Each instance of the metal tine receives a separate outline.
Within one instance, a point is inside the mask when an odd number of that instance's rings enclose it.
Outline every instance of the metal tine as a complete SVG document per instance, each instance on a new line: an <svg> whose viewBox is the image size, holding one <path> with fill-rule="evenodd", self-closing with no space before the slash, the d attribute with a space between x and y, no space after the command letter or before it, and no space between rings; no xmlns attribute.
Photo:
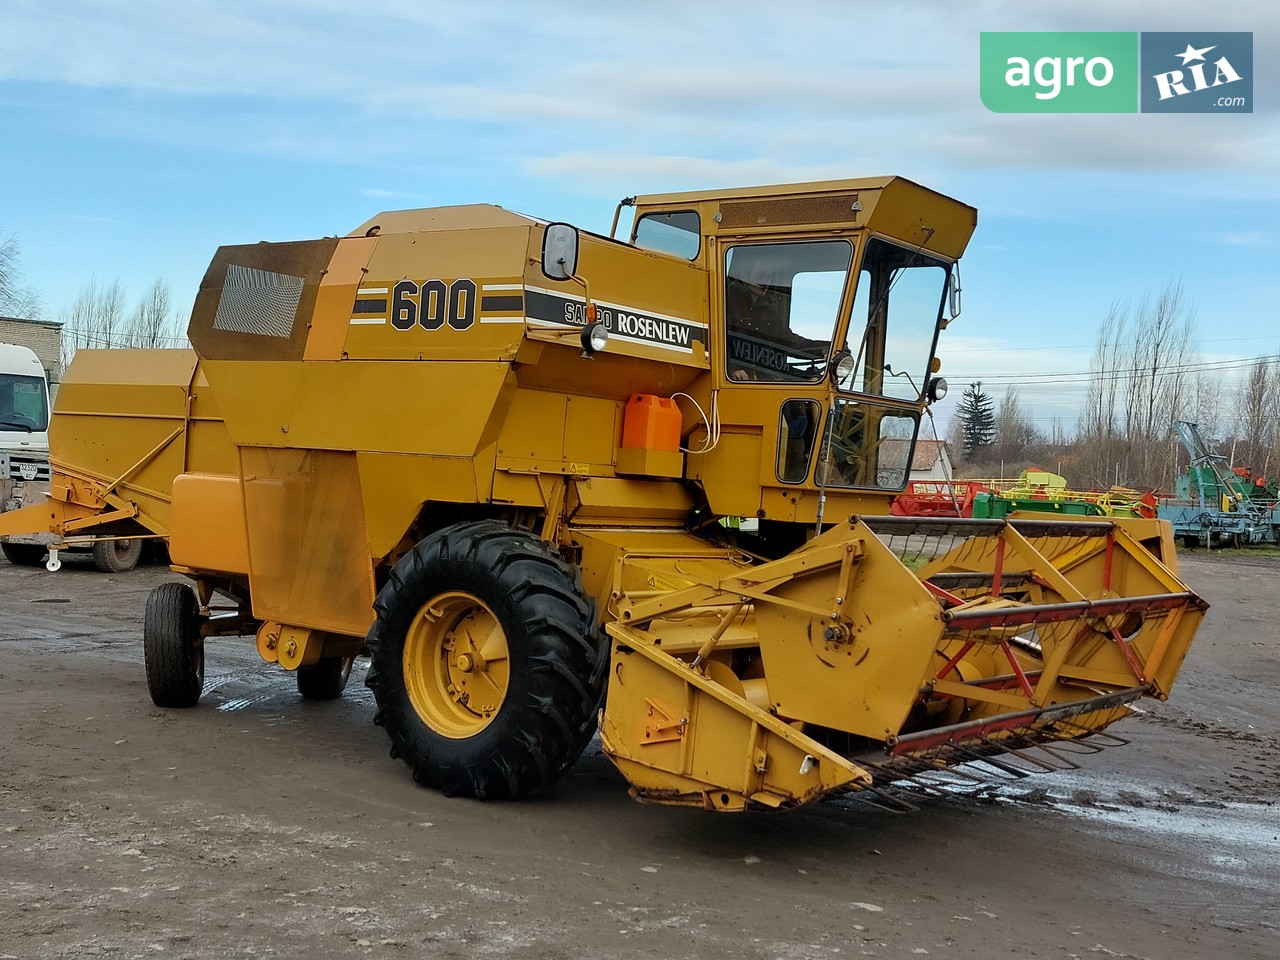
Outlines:
<svg viewBox="0 0 1280 960"><path fill-rule="evenodd" d="M879 772L887 781L892 782L928 775L943 775L966 781L977 783L985 782L983 778L946 764L937 750L929 755L904 755L898 760L888 763L863 764Z"/></svg>
<svg viewBox="0 0 1280 960"><path fill-rule="evenodd" d="M941 768L953 777L958 777L962 780L967 780L976 783L987 783L988 777L984 774L965 770L955 765L955 756L984 756L980 751L974 750L962 749L956 744L946 744L937 749L938 763L946 764ZM931 771L940 771L939 767L932 767Z"/></svg>
<svg viewBox="0 0 1280 960"><path fill-rule="evenodd" d="M926 769L918 772L905 774L891 781L894 789L900 789L899 785L906 783L911 785L910 789L918 790L931 797L943 798L950 795L947 786L964 786L974 782L981 782L969 777L947 781L946 777L951 771L932 769ZM939 775L943 782L932 782L926 778Z"/></svg>
<svg viewBox="0 0 1280 960"><path fill-rule="evenodd" d="M968 747L956 744L954 748L959 755L971 757L974 762L979 762L1005 772L1013 779L1022 779L1031 775L1031 771L1023 770L994 757ZM987 742L984 737L983 742Z"/></svg>
<svg viewBox="0 0 1280 960"><path fill-rule="evenodd" d="M1027 772L1014 775L1001 771L986 771L980 775L952 767L943 769L932 769L894 781L893 790L917 792L930 799L946 799L962 795L978 795L985 791L998 790L1004 783L1030 776ZM982 756L982 761L991 759Z"/></svg>
<svg viewBox="0 0 1280 960"><path fill-rule="evenodd" d="M877 770L889 781L909 779L920 776L950 777L959 785L963 782L978 784L987 782L987 777L975 772L965 770L955 765L956 745L946 745L945 747L933 748L928 755L915 755L903 754L890 763L875 765Z"/></svg>
<svg viewBox="0 0 1280 960"><path fill-rule="evenodd" d="M1028 743L1015 748L1008 748L1010 754L1015 755L1024 761L1048 772L1055 772L1070 769L1078 769L1079 765L1067 759L1055 755L1042 744L1034 743ZM1053 757L1058 762L1052 763L1041 760L1031 755L1030 751L1042 751Z"/></svg>
<svg viewBox="0 0 1280 960"><path fill-rule="evenodd" d="M1061 744L1057 743L1051 745L1043 743L1033 744L1033 748L1041 751L1055 758L1062 765L1053 769L1062 770L1076 770L1082 768L1076 763L1068 757L1061 755L1057 749Z"/></svg>
<svg viewBox="0 0 1280 960"><path fill-rule="evenodd" d="M917 785L931 795L944 797L951 796L958 790L969 790L982 787L990 783L989 778L983 778L967 774L957 777L954 770L926 772L910 778L910 782ZM938 778L938 782L931 782L923 778L935 776Z"/></svg>
<svg viewBox="0 0 1280 960"><path fill-rule="evenodd" d="M1080 739L1063 739L1054 741L1054 747L1060 751L1078 756L1089 756L1100 753L1111 744L1089 744Z"/></svg>
<svg viewBox="0 0 1280 960"><path fill-rule="evenodd" d="M970 783L983 783L987 782L987 778L972 772L953 766L949 766L944 768L932 768L924 772L932 774L949 776L954 778L958 781L966 781Z"/></svg>
<svg viewBox="0 0 1280 960"><path fill-rule="evenodd" d="M1076 738L1055 741L1056 745L1061 748L1069 746L1076 749L1067 751L1083 755L1090 755L1098 753L1105 749L1116 746L1126 746L1130 744L1129 740L1102 731L1094 730L1072 723L1068 720L1063 719L1055 721L1057 725L1078 731L1083 735Z"/></svg>
<svg viewBox="0 0 1280 960"><path fill-rule="evenodd" d="M1114 735L1101 730L1095 730L1090 732L1088 739L1092 741L1096 740L1109 741L1104 748L1116 746L1126 746L1131 744L1131 740Z"/></svg>
<svg viewBox="0 0 1280 960"><path fill-rule="evenodd" d="M914 784L915 788L931 796L938 797L945 796L945 792L937 785L921 778L934 774L951 771L939 768L935 763L919 758L903 758L889 763L861 760L857 762L873 774L873 787L867 789L875 790L905 783Z"/></svg>
<svg viewBox="0 0 1280 960"><path fill-rule="evenodd" d="M876 809L897 814L919 813L920 808L900 795L900 791L893 791L883 787L878 787L856 792L851 797Z"/></svg>

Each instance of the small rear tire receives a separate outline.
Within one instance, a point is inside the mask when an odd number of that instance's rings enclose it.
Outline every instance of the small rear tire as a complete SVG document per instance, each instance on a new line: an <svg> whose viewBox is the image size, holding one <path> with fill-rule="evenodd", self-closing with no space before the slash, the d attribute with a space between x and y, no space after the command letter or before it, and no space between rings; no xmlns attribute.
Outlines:
<svg viewBox="0 0 1280 960"><path fill-rule="evenodd" d="M348 681L354 661L353 657L330 656L322 658L314 664L297 668L296 673L297 688L300 695L308 700L327 701L338 699L344 691Z"/></svg>
<svg viewBox="0 0 1280 960"><path fill-rule="evenodd" d="M204 649L197 598L189 586L179 583L164 583L153 589L147 600L144 624L144 658L149 692L154 703L159 707L186 708L195 706L202 694L204 681Z"/></svg>
<svg viewBox="0 0 1280 960"><path fill-rule="evenodd" d="M114 540L97 540L93 546L93 559L98 570L105 573L121 573L130 571L136 567L142 552L142 539L116 539Z"/></svg>
<svg viewBox="0 0 1280 960"><path fill-rule="evenodd" d="M4 542L0 544L0 549L5 557L11 564L19 566L39 566L43 560L48 551L46 547L40 544L31 544Z"/></svg>

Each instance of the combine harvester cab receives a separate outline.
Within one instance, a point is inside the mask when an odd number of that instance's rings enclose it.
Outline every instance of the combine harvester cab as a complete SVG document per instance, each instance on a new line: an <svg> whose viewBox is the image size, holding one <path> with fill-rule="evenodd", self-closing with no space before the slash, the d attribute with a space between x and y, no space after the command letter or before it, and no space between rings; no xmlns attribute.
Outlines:
<svg viewBox="0 0 1280 960"><path fill-rule="evenodd" d="M627 242L481 205L381 213L343 238L220 248L202 283L188 332L199 358L179 393L157 384L148 402L182 401L203 415L153 427L121 463L184 441L172 480L146 484L154 498L102 489L91 494L168 532L173 565L195 585L162 584L148 601L144 637L148 684L157 705L189 708L201 698L206 638L252 634L263 659L295 673L300 693L320 700L342 695L354 656L368 651L377 722L418 781L455 795L520 798L554 784L596 734L639 800L728 810L789 808L850 791L888 802L981 760L994 770L1067 765L1071 743L1094 738L1141 696L1166 697L1205 606L1175 578L1167 526L1154 521L954 520L884 516L905 485L924 407L945 390L936 356L939 334L960 311L956 264L977 221L974 209L897 177L628 198L635 219ZM120 373L94 403L123 421L143 415Z"/></svg>

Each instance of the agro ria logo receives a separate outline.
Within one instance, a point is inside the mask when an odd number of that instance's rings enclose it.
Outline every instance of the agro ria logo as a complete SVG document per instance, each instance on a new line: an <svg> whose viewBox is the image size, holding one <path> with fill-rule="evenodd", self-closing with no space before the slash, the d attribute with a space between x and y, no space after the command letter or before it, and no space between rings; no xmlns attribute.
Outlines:
<svg viewBox="0 0 1280 960"><path fill-rule="evenodd" d="M1174 113L1253 113L1253 34L1246 32L1198 32L1193 33L1145 32L1140 35L1141 63L1141 112Z"/></svg>
<svg viewBox="0 0 1280 960"><path fill-rule="evenodd" d="M1225 54L1214 59L1206 59L1206 55L1218 47L1215 45L1197 49L1188 43L1184 52L1175 55L1182 60L1182 68L1152 75L1157 87L1159 100L1164 101L1176 96L1181 96L1238 81L1242 79ZM1211 80L1208 75L1210 67L1213 71Z"/></svg>

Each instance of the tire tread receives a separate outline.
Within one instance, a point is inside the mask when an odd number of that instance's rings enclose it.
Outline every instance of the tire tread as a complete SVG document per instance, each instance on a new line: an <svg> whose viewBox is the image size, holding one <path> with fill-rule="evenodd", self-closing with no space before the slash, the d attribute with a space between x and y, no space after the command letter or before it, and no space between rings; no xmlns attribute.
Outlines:
<svg viewBox="0 0 1280 960"><path fill-rule="evenodd" d="M144 624L144 658L149 691L156 706L172 708L187 708L195 706L203 690L203 647L199 635L199 611L194 592L183 583L164 583L154 588L147 600Z"/></svg>
<svg viewBox="0 0 1280 960"><path fill-rule="evenodd" d="M391 755L405 760L417 782L447 794L489 799L518 799L545 790L576 761L594 733L606 675L607 647L599 642L592 601L584 595L578 571L563 560L552 545L494 519L446 527L422 541L396 564L374 604L377 617L366 640L372 659L365 681L378 705L374 720L389 735ZM488 728L466 740L451 740L430 730L409 702L402 666L405 632L420 608L448 580L450 590L458 578L489 579L482 585L504 599L504 608L519 625L529 649L521 664L513 661L508 698Z"/></svg>

